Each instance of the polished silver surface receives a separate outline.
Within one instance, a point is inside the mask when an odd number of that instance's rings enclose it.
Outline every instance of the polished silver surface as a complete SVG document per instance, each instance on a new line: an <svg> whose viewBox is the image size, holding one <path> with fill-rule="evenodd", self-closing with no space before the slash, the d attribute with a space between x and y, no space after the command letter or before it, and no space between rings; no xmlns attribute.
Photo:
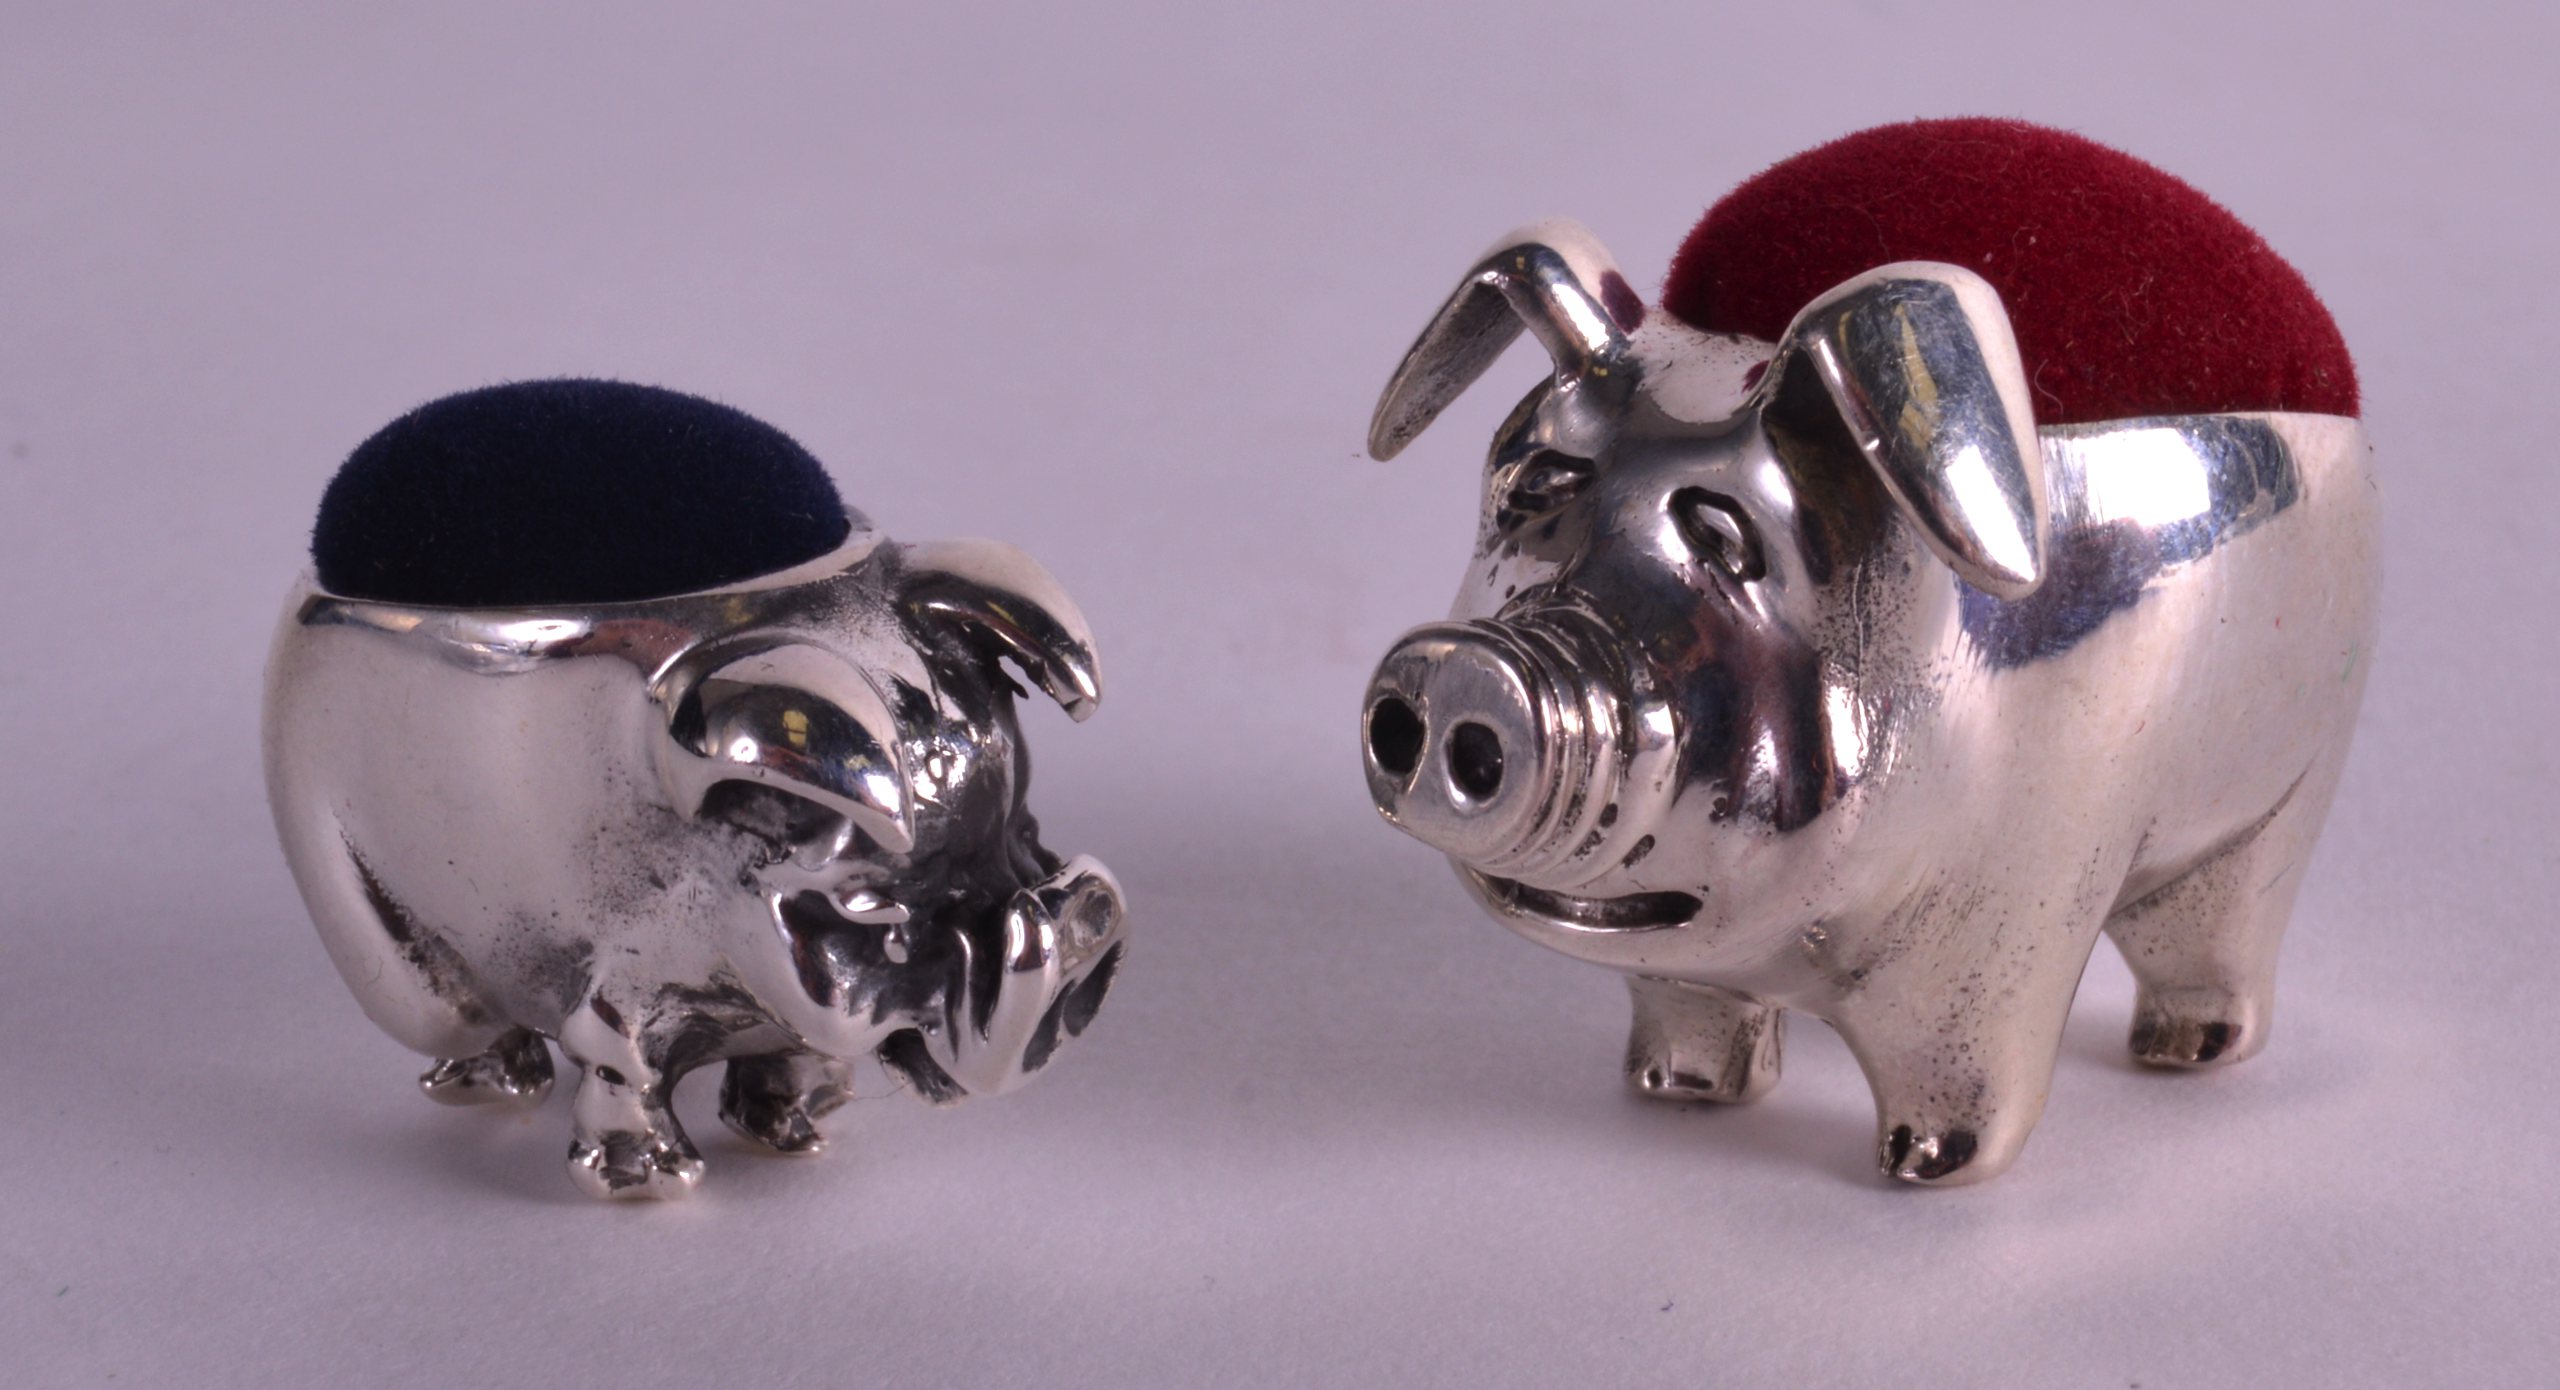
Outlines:
<svg viewBox="0 0 2560 1390"><path fill-rule="evenodd" d="M2137 419L2039 429L2006 315L1990 285L1957 266L1907 262L1864 273L1807 306L1778 345L1700 332L1640 306L1590 233L1562 221L1524 229L1486 255L1419 338L1383 394L1370 437L1374 455L1394 456L1527 326L1556 363L1499 430L1489 456L1479 544L1450 619L1410 632L1382 660L1363 704L1366 776L1385 819L1448 854L1483 907L1528 939L1628 975L1635 1009L1627 1076L1649 1096L1744 1102L1775 1084L1782 1010L1812 1013L1844 1035L1874 1090L1882 1171L1922 1184L1975 1182L2009 1165L2042 1111L2068 1006L2099 933L2115 938L2140 985L2130 1046L2144 1063L2200 1068L2250 1057L2267 1041L2277 946L2343 763L2373 641L2379 568L2376 492L2363 428L2348 417L2259 413Z"/></svg>
<svg viewBox="0 0 2560 1390"><path fill-rule="evenodd" d="M551 1082L550 1038L578 1071L569 1172L595 1196L678 1197L697 1183L703 1164L668 1103L684 1071L725 1060L720 1115L742 1136L783 1154L821 1149L817 1120L849 1098L850 1061L868 1052L934 1102L1010 1090L1093 1018L1124 951L1122 896L1100 863L1047 852L1025 805L1026 765L1003 659L1080 720L1100 698L1091 640L1076 606L1028 556L992 541L893 546L859 520L842 548L801 568L701 594L553 609L439 609L343 599L304 579L289 597L268 670L264 745L271 804L293 873L333 960L369 1016L401 1043L437 1059L420 1084L442 1103L536 1102Z"/></svg>

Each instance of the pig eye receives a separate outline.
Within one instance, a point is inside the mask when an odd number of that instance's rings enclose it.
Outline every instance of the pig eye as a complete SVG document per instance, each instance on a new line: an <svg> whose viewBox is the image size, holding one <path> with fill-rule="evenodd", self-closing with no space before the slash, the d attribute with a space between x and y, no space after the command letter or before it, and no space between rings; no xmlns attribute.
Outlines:
<svg viewBox="0 0 2560 1390"><path fill-rule="evenodd" d="M1592 461L1541 448L1514 466L1510 486L1502 493L1501 510L1509 521L1535 516L1555 509L1571 499L1593 475Z"/></svg>
<svg viewBox="0 0 2560 1390"><path fill-rule="evenodd" d="M1698 488L1685 488L1672 495L1669 509L1685 543L1698 558L1715 566L1740 583L1759 579L1766 571L1753 528L1733 499Z"/></svg>

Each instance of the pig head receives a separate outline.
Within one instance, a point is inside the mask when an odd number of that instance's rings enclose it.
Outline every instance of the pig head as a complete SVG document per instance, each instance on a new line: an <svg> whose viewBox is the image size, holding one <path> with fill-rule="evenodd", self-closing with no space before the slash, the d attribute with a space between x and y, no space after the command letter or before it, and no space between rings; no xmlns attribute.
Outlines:
<svg viewBox="0 0 2560 1390"><path fill-rule="evenodd" d="M1578 925L1708 925L1694 945L1770 920L1754 896L1836 877L1837 863L1807 875L1806 859L1836 854L1878 737L1927 737L1914 708L1871 709L1864 697L1886 679L1925 695L1955 630L1959 583L2014 599L2038 587L2045 543L2044 481L2022 373L1996 296L1978 278L1950 265L1888 265L1808 306L1780 345L1710 336L1641 309L1593 238L1567 223L1522 232L1487 257L1425 331L1386 390L1371 433L1372 452L1392 457L1526 326L1557 364L1500 428L1488 459L1479 544L1451 620L1414 630L1382 660L1365 703L1368 782L1387 821L1455 858L1478 893L1542 940L1575 950Z"/></svg>
<svg viewBox="0 0 2560 1390"><path fill-rule="evenodd" d="M662 789L678 813L743 830L752 842L745 875L762 910L769 948L740 955L747 981L807 1045L836 1057L869 1052L935 1102L1008 1091L1045 1065L1061 1038L1083 1032L1116 970L1123 913L1115 881L1090 857L1063 863L1042 846L1026 804L1027 759L1000 660L1009 662L1079 722L1097 709L1100 694L1091 638L1070 598L1024 554L989 541L905 547L895 560L898 613L930 679L910 681L892 664L875 675L822 634L779 624L693 648L651 682L667 724L651 744Z"/></svg>

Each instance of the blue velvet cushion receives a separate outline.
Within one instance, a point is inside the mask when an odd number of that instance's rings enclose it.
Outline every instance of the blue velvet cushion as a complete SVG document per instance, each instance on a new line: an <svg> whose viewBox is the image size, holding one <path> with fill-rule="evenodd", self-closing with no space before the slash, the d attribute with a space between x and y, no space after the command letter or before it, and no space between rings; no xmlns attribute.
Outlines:
<svg viewBox="0 0 2560 1390"><path fill-rule="evenodd" d="M697 590L788 568L834 549L851 530L849 514L823 466L788 435L735 409L678 392L614 381L563 379L505 384L443 397L403 415L357 446L324 492L311 542L320 584L344 596L446 606L508 606L628 600Z"/></svg>

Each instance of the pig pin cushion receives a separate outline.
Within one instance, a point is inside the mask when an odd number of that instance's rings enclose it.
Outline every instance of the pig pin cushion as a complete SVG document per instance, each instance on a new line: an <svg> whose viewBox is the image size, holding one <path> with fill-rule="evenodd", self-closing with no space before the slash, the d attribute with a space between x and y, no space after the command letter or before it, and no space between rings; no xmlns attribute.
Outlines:
<svg viewBox="0 0 2560 1390"><path fill-rule="evenodd" d="M2376 494L2350 357L2304 279L2219 205L2150 165L2073 135L2007 120L1938 120L1873 129L1783 161L1711 208L1678 252L1659 308L1647 309L1590 233L1567 221L1525 228L1478 261L1408 352L1375 411L1370 452L1397 455L1526 328L1555 363L1499 429L1486 463L1479 543L1449 619L1410 631L1380 662L1362 707L1365 774L1386 820L1447 855L1484 909L1530 940L1626 975L1634 1004L1626 1075L1646 1096L1749 1102L1777 1081L1782 1011L1812 1013L1844 1036L1873 1089L1882 1172L1918 1184L1976 1182L2010 1165L2042 1111L2068 1006L2099 933L2112 935L2139 984L2130 1048L2144 1063L2193 1069L2246 1059L2267 1040L2278 943L2341 771L2374 637L2378 573Z"/></svg>
<svg viewBox="0 0 2560 1390"><path fill-rule="evenodd" d="M322 498L310 571L289 596L268 668L264 736L270 803L294 877L336 967L376 1025L435 1062L420 1080L429 1098L455 1104L538 1102L552 1078L548 1038L576 1070L569 1175L594 1196L671 1198L691 1190L704 1166L668 1103L685 1071L725 1061L719 1112L733 1130L778 1153L816 1152L819 1119L850 1097L850 1061L869 1053L931 1101L1004 1091L1038 1070L1093 1017L1123 952L1122 895L1100 863L1050 854L1025 806L1027 767L1005 663L1080 720L1100 697L1091 638L1074 603L1029 557L996 542L895 545L840 499L821 466L783 433L732 409L675 392L605 381L557 380L492 387L428 403L356 448Z"/></svg>

